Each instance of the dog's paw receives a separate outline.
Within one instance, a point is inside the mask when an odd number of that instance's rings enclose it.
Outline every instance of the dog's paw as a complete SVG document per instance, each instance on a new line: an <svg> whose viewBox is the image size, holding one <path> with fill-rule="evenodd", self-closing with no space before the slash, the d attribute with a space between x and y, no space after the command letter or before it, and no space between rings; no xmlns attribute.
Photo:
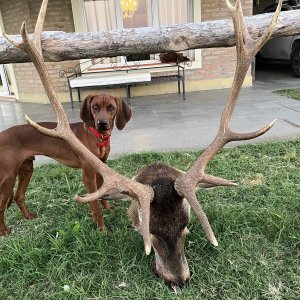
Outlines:
<svg viewBox="0 0 300 300"><path fill-rule="evenodd" d="M6 236L10 235L11 231L9 228L5 227L3 228L5 229L1 229L0 232L0 236Z"/></svg>
<svg viewBox="0 0 300 300"><path fill-rule="evenodd" d="M30 212L24 217L28 220L32 220L36 218L37 218L37 214L32 212Z"/></svg>
<svg viewBox="0 0 300 300"><path fill-rule="evenodd" d="M107 232L107 229L104 223L103 224L103 220L102 222L98 222L96 223L99 230L99 231L103 232Z"/></svg>
<svg viewBox="0 0 300 300"><path fill-rule="evenodd" d="M115 207L114 205L110 205L107 201L103 200L101 200L101 204L103 208L109 211L113 210Z"/></svg>
<svg viewBox="0 0 300 300"><path fill-rule="evenodd" d="M106 227L103 220L103 217L98 215L93 215L92 217L93 221L96 225L99 230L100 231L104 232L107 231Z"/></svg>

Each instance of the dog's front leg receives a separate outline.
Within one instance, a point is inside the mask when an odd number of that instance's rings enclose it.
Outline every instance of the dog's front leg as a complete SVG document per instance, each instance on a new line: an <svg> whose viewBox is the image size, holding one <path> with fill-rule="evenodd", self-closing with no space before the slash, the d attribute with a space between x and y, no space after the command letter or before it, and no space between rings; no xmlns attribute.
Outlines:
<svg viewBox="0 0 300 300"><path fill-rule="evenodd" d="M108 201L101 199L100 201L103 208L104 208L109 211L115 208L114 207L114 206L109 204ZM97 173L96 175L97 189L99 189L103 184L103 179L101 175Z"/></svg>
<svg viewBox="0 0 300 300"><path fill-rule="evenodd" d="M26 206L24 199L25 199L25 194L31 178L33 171L33 159L28 159L23 162L23 163L20 168L18 174L18 186L14 196L14 200L17 204L22 213L26 219L30 220L35 219L37 215L35 213L31 213Z"/></svg>
<svg viewBox="0 0 300 300"><path fill-rule="evenodd" d="M96 173L90 168L83 168L83 182L86 188L86 192L88 193L92 193L96 191L97 189ZM96 199L96 201L90 202L91 212L92 210L92 216L94 223L96 223L99 229L103 231L104 230L106 230L102 215L102 211L99 203Z"/></svg>

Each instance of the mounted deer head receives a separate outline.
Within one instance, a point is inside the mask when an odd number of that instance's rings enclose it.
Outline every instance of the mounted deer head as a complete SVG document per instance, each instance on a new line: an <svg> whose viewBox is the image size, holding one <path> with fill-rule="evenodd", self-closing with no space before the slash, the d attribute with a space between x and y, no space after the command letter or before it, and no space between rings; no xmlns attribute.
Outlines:
<svg viewBox="0 0 300 300"><path fill-rule="evenodd" d="M187 212L189 204L196 214L208 239L216 247L218 244L209 222L196 197L195 192L196 187L206 188L220 186L236 186L234 181L205 174L205 167L214 156L222 149L224 145L232 141L253 139L263 134L273 126L275 121L257 131L248 133L235 133L230 128L230 120L242 85L252 60L258 51L271 36L275 28L282 3L280 0L270 25L266 32L259 39L252 39L246 27L242 11L240 0L237 0L234 6L227 0L226 2L232 16L236 38L237 62L235 74L229 97L222 116L218 133L213 141L186 173L170 168L169 177L164 175L158 169L151 180L143 180L143 172L136 177L136 181L117 174L86 149L71 131L66 115L57 96L43 60L41 45L41 35L48 1L44 0L39 15L35 30L33 43L29 38L24 22L21 27L22 43L17 43L5 35L11 43L27 52L35 65L50 101L57 115L58 126L53 130L41 127L26 116L28 123L45 135L63 139L103 177L104 184L97 192L83 197L75 196L76 200L83 203L93 201L114 190L138 200L138 209L141 219L138 224L144 240L146 254L150 253L152 244L155 250L155 261L154 268L156 273L164 277L167 283L183 285L189 280L189 272L184 253L184 237L186 233L186 227L188 220L188 214L177 214L175 219L173 213L162 213L165 201L168 197L175 198L182 211ZM178 227L176 234L166 235L164 226L169 220L166 216ZM158 192L155 182L162 178L169 183L160 184ZM167 253L170 249L167 244L173 245L173 251L182 254L176 257L176 253ZM168 188L172 189L171 195L166 192ZM157 197L149 208L154 195ZM149 221L151 217L150 227L151 237L149 233ZM174 182L171 186L169 182Z"/></svg>

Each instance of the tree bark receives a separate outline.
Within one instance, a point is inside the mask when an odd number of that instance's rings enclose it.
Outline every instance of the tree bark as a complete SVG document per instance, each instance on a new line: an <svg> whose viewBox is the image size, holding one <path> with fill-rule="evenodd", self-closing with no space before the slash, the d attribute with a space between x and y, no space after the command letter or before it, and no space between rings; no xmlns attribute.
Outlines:
<svg viewBox="0 0 300 300"><path fill-rule="evenodd" d="M42 35L42 45L44 60L55 62L60 61L97 58L104 57L110 57L140 53L138 54L159 53L173 51L181 51L189 49L193 49L219 47L229 47L234 46L235 41L232 21L228 19L206 22L164 26L160 27L153 27L106 31L91 33L67 33L59 31L45 31ZM287 36L300 34L300 10L280 12L279 22L275 31L271 37ZM10 44L5 38L0 38L0 64L29 62L30 60L26 53ZM269 24L273 14L261 14L245 18L247 26L252 37L255 38L261 36ZM20 35L13 36L16 41L21 41Z"/></svg>

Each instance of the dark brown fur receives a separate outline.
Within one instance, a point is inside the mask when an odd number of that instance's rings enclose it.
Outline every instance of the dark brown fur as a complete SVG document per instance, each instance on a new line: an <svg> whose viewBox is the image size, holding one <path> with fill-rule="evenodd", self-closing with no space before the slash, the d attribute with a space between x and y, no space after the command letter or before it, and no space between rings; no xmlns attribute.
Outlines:
<svg viewBox="0 0 300 300"><path fill-rule="evenodd" d="M182 62L189 61L191 60L186 56L185 57L182 53L172 52L168 52L166 53L161 53L159 56L162 63L176 63L178 64Z"/></svg>
<svg viewBox="0 0 300 300"><path fill-rule="evenodd" d="M24 201L26 190L29 183L33 170L33 160L35 155L42 155L50 157L63 164L69 167L77 168L81 168L83 172L83 182L86 188L87 193L91 193L97 190L102 184L102 178L87 162L77 155L65 141L55 138L46 136L40 133L28 125L19 125L8 129L0 133L0 151L1 155L0 162L0 235L8 235L11 231L5 226L4 219L4 211L14 199L26 219L33 219L36 215L30 212L27 208ZM97 146L98 139L88 130L88 127L93 127L103 134L110 134L113 128L115 122L118 129L122 130L131 117L131 111L127 104L120 99L106 94L88 96L84 101L81 109L80 116L83 122L69 124L72 130L80 141L95 155L105 162L108 156L110 148L109 144L104 150ZM100 229L104 229L105 227L102 217L101 208L97 200L90 203L93 219ZM56 123L45 122L39 124L50 129L56 127ZM15 194L13 191L17 176L19 179L18 186ZM110 207L106 201L102 200L101 205L110 210Z"/></svg>
<svg viewBox="0 0 300 300"><path fill-rule="evenodd" d="M176 285L183 286L188 282L190 275L188 266L184 252L184 245L187 232L187 225L189 221L189 206L186 200L179 196L174 187L174 182L181 173L176 169L164 164L155 164L143 168L134 179L139 182L151 186L154 191L154 198L151 204L150 211L150 227L151 239L155 254L155 259L152 265L155 274L164 278L165 282L169 285ZM134 227L139 229L140 220L138 202L133 200L128 212L130 218Z"/></svg>

